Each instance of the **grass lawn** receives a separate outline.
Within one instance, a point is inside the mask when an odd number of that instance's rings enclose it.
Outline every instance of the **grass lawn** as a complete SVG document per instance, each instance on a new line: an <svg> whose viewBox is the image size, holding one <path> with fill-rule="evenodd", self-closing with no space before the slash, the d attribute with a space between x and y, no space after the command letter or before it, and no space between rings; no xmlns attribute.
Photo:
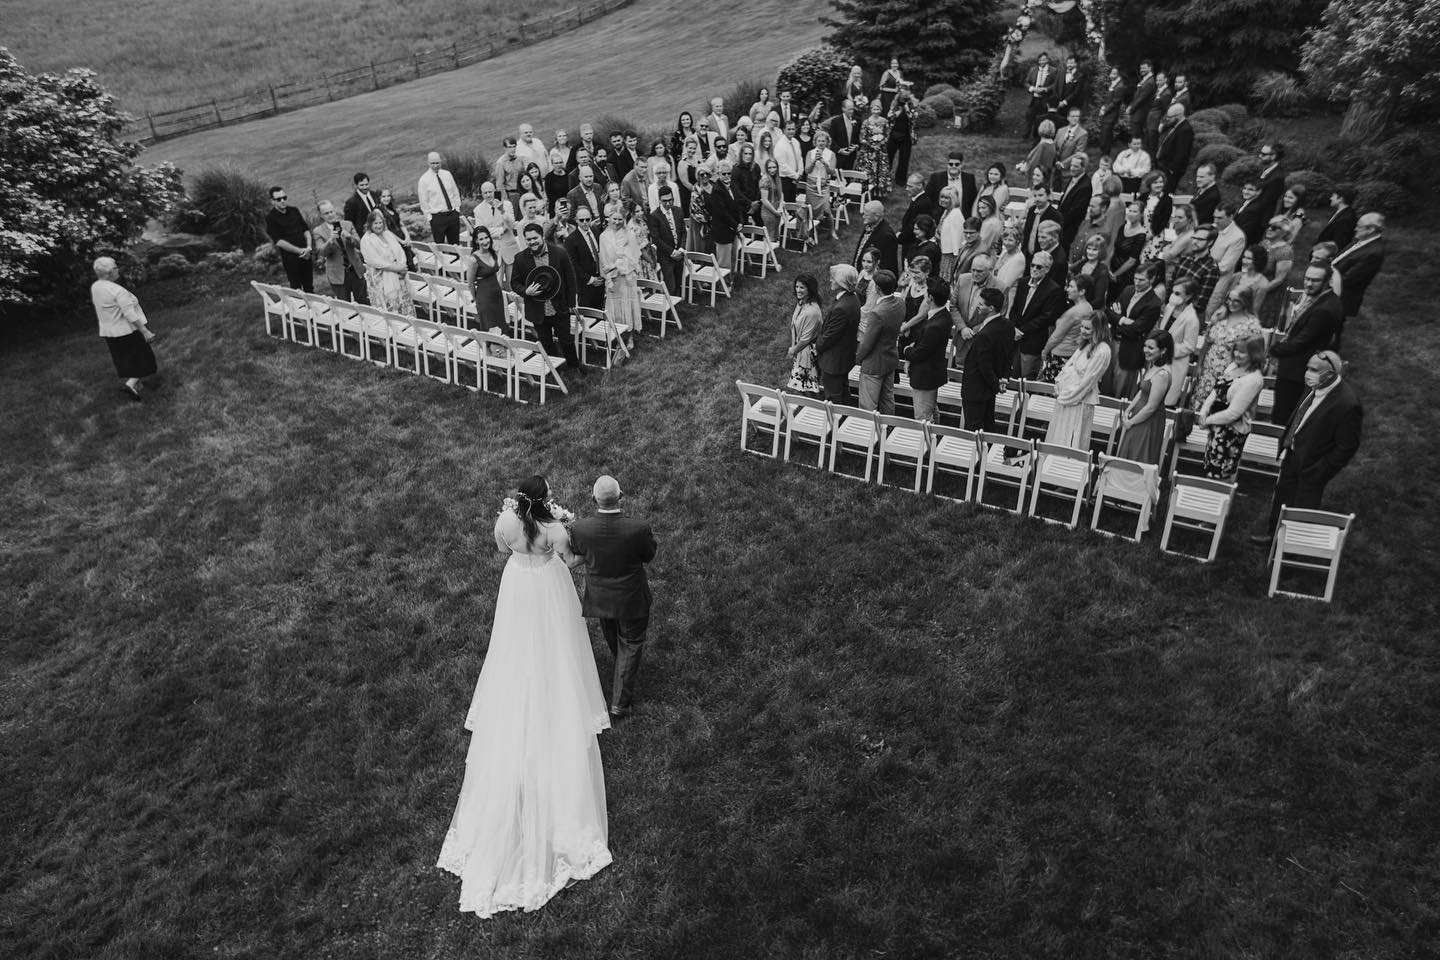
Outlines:
<svg viewBox="0 0 1440 960"><path fill-rule="evenodd" d="M143 405L124 403L86 315L71 334L8 348L0 359L0 583L0 837L0 955L19 958L623 958L682 957L1425 958L1440 949L1435 589L1440 518L1433 506L1434 432L1433 236L1397 226L1367 320L1347 335L1368 417L1361 455L1331 487L1328 505L1358 512L1333 606L1265 599L1262 554L1241 537L1265 505L1263 489L1248 487L1218 562L1209 568L1133 546L740 454L734 379L782 380L789 277L849 255L831 247L786 259L782 279L748 283L732 303L687 315L687 329L550 406L521 406L267 339L256 298L239 276L140 291L162 342L163 383ZM501 563L489 539L498 500L531 470L547 473L561 500L579 508L595 474L613 472L661 538L653 575L658 602L636 718L603 735L614 865L536 913L483 922L457 913L458 882L432 867L462 777L465 711L485 650ZM1012 156L1013 142L969 141L974 157ZM917 165L930 170L950 140L927 139Z"/></svg>

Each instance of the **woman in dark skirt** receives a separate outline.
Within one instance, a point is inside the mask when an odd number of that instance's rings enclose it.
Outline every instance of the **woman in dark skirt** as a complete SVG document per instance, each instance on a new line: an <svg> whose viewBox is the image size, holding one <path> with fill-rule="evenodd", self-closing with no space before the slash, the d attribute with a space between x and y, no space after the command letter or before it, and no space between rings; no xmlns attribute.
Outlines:
<svg viewBox="0 0 1440 960"><path fill-rule="evenodd" d="M153 336L148 327L146 318L135 296L118 283L119 269L112 257L100 257L95 260L93 266L97 279L92 285L92 299L99 323L99 335L106 340L118 375L122 380L122 390L133 400L141 400L142 379L152 375L157 371L156 359L150 345Z"/></svg>

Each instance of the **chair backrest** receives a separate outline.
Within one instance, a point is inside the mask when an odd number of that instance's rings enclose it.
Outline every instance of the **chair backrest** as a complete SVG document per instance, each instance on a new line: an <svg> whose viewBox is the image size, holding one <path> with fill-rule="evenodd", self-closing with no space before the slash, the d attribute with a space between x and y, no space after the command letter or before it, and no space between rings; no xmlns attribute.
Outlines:
<svg viewBox="0 0 1440 960"><path fill-rule="evenodd" d="M1342 535L1348 531L1354 519L1354 514L1341 514L1325 511L1295 508L1282 505L1279 517L1279 523L1290 522L1335 527L1341 531Z"/></svg>
<svg viewBox="0 0 1440 960"><path fill-rule="evenodd" d="M685 258L697 266L706 267L718 268L717 262L714 255L695 251L685 250Z"/></svg>
<svg viewBox="0 0 1440 960"><path fill-rule="evenodd" d="M912 418L894 414L882 414L876 413L876 419L877 426L888 429L906 429L923 432L925 427L925 423Z"/></svg>
<svg viewBox="0 0 1440 960"><path fill-rule="evenodd" d="M1051 456L1089 464L1091 460L1091 453L1087 450L1082 450L1059 444L1055 444L1038 441L1035 445L1036 452L1041 456Z"/></svg>
<svg viewBox="0 0 1440 960"><path fill-rule="evenodd" d="M433 336L437 334L443 334L443 325L423 319L406 317L405 320L417 333L423 334L427 337Z"/></svg>
<svg viewBox="0 0 1440 960"><path fill-rule="evenodd" d="M281 289L278 285L262 283L261 282L252 280L251 285L262 297L268 303L283 304L283 297Z"/></svg>
<svg viewBox="0 0 1440 960"><path fill-rule="evenodd" d="M594 308L582 307L577 306L573 309L576 315L587 320L603 322L607 320L608 316L604 310Z"/></svg>
<svg viewBox="0 0 1440 960"><path fill-rule="evenodd" d="M830 403L824 399L801 393L782 392L780 394L785 410L787 420L795 413L794 408L810 408L821 412L830 420Z"/></svg>
<svg viewBox="0 0 1440 960"><path fill-rule="evenodd" d="M660 281L638 276L636 279L637 284L641 290L648 294L650 293L668 296L668 291L664 284Z"/></svg>
<svg viewBox="0 0 1440 960"><path fill-rule="evenodd" d="M854 170L841 170L840 174L844 181L848 183L853 183L868 184L869 176L867 172Z"/></svg>
<svg viewBox="0 0 1440 960"><path fill-rule="evenodd" d="M768 241L769 239L768 232L765 227L751 224L741 225L738 231L739 235L751 240Z"/></svg>
<svg viewBox="0 0 1440 960"><path fill-rule="evenodd" d="M1101 454L1098 460L1096 498L1105 495L1134 504L1143 504L1152 502L1154 494L1149 478L1159 468L1132 460ZM1112 478L1122 478L1120 483L1112 483Z"/></svg>
<svg viewBox="0 0 1440 960"><path fill-rule="evenodd" d="M929 443L932 448L942 438L950 438L971 444L975 447L977 459L980 457L982 449L981 433L941 424L932 421L925 424L925 428Z"/></svg>
<svg viewBox="0 0 1440 960"><path fill-rule="evenodd" d="M781 392L777 389L757 384L745 382L737 379L734 383L743 400L748 404L753 400L764 399L774 399L778 404L781 399Z"/></svg>
<svg viewBox="0 0 1440 960"><path fill-rule="evenodd" d="M1035 441L1004 434L981 431L976 431L975 437L988 448L997 446L1018 451L1024 454L1033 453L1035 449Z"/></svg>

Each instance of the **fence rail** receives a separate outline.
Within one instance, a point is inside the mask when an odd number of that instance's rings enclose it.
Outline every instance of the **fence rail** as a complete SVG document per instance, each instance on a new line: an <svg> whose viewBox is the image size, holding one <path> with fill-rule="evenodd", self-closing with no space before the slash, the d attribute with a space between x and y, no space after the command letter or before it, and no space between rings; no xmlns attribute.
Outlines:
<svg viewBox="0 0 1440 960"><path fill-rule="evenodd" d="M340 71L276 84L231 98L218 98L172 110L152 112L131 119L123 133L128 139L146 144L184 134L237 123L339 99L474 64L519 47L551 38L629 4L632 0L596 0L518 25L506 34L382 61L373 61Z"/></svg>

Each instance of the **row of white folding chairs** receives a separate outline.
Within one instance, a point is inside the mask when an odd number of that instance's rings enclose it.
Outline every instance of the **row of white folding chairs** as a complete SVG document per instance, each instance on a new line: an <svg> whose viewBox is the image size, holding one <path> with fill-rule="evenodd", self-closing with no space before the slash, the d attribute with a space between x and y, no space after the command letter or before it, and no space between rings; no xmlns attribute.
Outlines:
<svg viewBox="0 0 1440 960"><path fill-rule="evenodd" d="M740 449L788 462L795 439L817 444L816 466L838 473L839 456L847 452L865 456L863 479L883 484L887 466L896 461L914 467L913 491L945 496L935 488L940 473L964 478L963 493L947 498L995 507L986 500L986 487L1003 486L1015 490L1014 504L1004 508L1077 528L1085 502L1092 502L1091 528L1111 536L1101 525L1104 508L1117 506L1137 516L1133 539L1139 541L1148 528L1159 490L1158 467L1102 454L1096 459L1091 452L1005 434L973 431L830 403L819 398L736 381L742 402ZM1209 552L1196 558L1208 562L1214 559L1231 506L1235 485L1197 477L1174 477L1160 549L1190 557L1170 544L1176 528L1210 533ZM1070 505L1069 520L1048 518L1041 513L1041 496L1056 496ZM770 451L750 449L750 430L770 435Z"/></svg>
<svg viewBox="0 0 1440 960"><path fill-rule="evenodd" d="M424 375L479 392L492 392L524 403L523 385L535 386L542 405L551 391L569 392L554 362L538 343L397 314L375 307L313 293L252 281L252 286L262 298L267 333L296 343L325 348L324 337L328 335L328 349L347 357ZM503 378L504 390L490 390L491 375ZM442 373L433 373L437 360ZM346 348L353 342L355 353Z"/></svg>

